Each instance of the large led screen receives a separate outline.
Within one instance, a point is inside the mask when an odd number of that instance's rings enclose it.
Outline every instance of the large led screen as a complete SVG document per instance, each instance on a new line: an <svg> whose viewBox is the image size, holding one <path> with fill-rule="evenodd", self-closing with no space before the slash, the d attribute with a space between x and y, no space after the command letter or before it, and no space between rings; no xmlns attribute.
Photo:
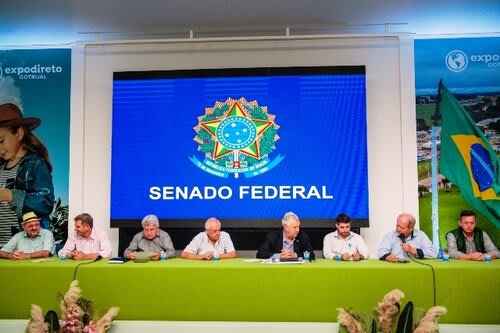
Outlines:
<svg viewBox="0 0 500 333"><path fill-rule="evenodd" d="M363 225L368 226L368 188L365 66L345 67L328 67L245 68L126 72L114 72L113 95L111 189L111 225L115 227L137 226L137 220L148 214L157 214L164 225L175 227L189 226L212 216L219 217L225 226L240 227L276 226L284 212L293 211L311 226L332 226L332 220L338 213L346 213Z"/></svg>

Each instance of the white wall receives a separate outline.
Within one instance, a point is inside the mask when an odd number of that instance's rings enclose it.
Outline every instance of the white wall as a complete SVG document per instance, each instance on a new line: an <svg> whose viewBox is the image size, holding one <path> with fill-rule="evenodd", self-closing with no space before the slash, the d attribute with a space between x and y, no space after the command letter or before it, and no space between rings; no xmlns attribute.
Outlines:
<svg viewBox="0 0 500 333"><path fill-rule="evenodd" d="M109 233L116 255L118 247L118 230L109 228L110 212L110 163L112 96L112 76L114 71L160 70L183 69L282 66L312 66L365 65L367 76L367 101L370 228L361 230L373 257L384 233L394 228L396 216L404 210L418 216L415 123L413 49L413 42L410 36L325 36L319 37L224 40L192 40L80 45L73 49L73 62L70 191L70 217L84 211L93 215L97 226ZM130 152L133 159L136 152Z"/></svg>

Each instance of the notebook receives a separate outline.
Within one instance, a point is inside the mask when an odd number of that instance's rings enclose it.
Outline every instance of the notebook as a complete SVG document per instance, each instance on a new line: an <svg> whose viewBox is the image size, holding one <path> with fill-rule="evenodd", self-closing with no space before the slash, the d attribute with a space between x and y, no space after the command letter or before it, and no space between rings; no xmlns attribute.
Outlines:
<svg viewBox="0 0 500 333"><path fill-rule="evenodd" d="M115 264L120 264L124 263L130 259L123 257L113 257L108 260L108 263Z"/></svg>
<svg viewBox="0 0 500 333"><path fill-rule="evenodd" d="M144 252L135 252L135 256L136 258L134 262L139 263L143 262L147 262L150 261L150 256L154 254L153 253L152 251L146 251Z"/></svg>

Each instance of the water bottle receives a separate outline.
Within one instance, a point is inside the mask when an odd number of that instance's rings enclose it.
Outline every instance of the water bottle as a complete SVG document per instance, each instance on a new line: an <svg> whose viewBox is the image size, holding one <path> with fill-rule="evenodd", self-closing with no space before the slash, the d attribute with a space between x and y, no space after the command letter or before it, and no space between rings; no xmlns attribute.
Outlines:
<svg viewBox="0 0 500 333"><path fill-rule="evenodd" d="M491 261L491 255L489 254L485 254L484 256L484 260L486 263L490 263Z"/></svg>
<svg viewBox="0 0 500 333"><path fill-rule="evenodd" d="M439 248L439 249L437 257L437 259L443 259L443 250L441 245Z"/></svg>
<svg viewBox="0 0 500 333"><path fill-rule="evenodd" d="M160 259L163 260L161 261L166 260L166 252L162 250L160 253Z"/></svg>
<svg viewBox="0 0 500 333"><path fill-rule="evenodd" d="M214 261L218 261L219 259L219 254L217 250L214 250L213 255L213 259Z"/></svg>

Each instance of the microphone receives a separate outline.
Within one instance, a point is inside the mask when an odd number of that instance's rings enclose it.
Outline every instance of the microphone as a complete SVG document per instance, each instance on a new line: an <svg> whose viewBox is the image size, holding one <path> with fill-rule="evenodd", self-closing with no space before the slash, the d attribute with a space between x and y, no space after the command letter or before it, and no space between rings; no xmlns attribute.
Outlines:
<svg viewBox="0 0 500 333"><path fill-rule="evenodd" d="M401 243L406 243L406 239L403 233L399 234L398 238L403 242Z"/></svg>

